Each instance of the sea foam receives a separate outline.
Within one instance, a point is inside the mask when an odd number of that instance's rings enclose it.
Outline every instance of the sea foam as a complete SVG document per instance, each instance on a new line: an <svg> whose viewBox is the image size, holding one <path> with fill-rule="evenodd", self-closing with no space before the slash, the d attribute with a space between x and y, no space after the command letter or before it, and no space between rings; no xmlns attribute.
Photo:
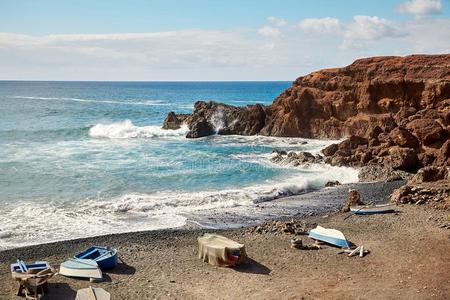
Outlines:
<svg viewBox="0 0 450 300"><path fill-rule="evenodd" d="M125 121L108 124L103 124L99 123L90 128L89 133L90 136L96 138L124 139L133 138L143 138L166 137L176 137L185 136L188 130L187 126L183 126L183 127L177 130L165 130L158 126L137 126L133 124L130 120L125 120Z"/></svg>
<svg viewBox="0 0 450 300"><path fill-rule="evenodd" d="M0 217L0 222L3 228L0 233L0 249L22 246L29 244L115 233L172 228L185 225L190 214L204 212L211 210L224 210L237 206L242 207L242 212L258 203L270 201L283 197L296 195L321 188L329 180L338 180L342 183L356 182L358 172L350 168L333 167L326 165L313 165L290 176L282 176L268 180L262 183L234 189L213 190L187 192L183 191L160 191L152 193L127 193L117 197L85 200L79 205L57 201L47 201L30 203L18 201Z"/></svg>

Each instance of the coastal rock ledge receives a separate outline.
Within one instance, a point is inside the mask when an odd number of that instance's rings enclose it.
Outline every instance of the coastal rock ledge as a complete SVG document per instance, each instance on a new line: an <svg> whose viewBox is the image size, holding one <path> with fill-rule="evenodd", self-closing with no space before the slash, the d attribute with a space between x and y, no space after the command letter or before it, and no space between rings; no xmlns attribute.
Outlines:
<svg viewBox="0 0 450 300"><path fill-rule="evenodd" d="M264 106L259 104L239 107L212 102L196 102L192 115L178 115L172 112L166 118L163 129L177 129L184 123L190 128L187 137L196 138L213 134L261 135L291 137L316 138L349 138L338 144L324 149L325 162L334 165L348 165L356 167L371 165L381 165L395 172L403 171L415 173L421 167L432 165L449 165L450 161L450 55L414 55L402 57L374 57L357 60L347 67L321 70L296 79L292 86L279 95L270 106Z"/></svg>

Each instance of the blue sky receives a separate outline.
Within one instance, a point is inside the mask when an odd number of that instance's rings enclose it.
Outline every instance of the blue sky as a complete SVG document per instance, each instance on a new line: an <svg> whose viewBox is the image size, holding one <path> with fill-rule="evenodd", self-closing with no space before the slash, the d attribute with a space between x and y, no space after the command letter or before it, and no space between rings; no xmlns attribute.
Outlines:
<svg viewBox="0 0 450 300"><path fill-rule="evenodd" d="M176 1L172 0L156 1L147 0L109 1L102 0L92 1L80 0L76 1L32 0L15 0L7 1L3 0L0 4L0 31L31 34L104 33L118 33L177 30L189 28L218 29L227 29L239 27L257 27L262 25L268 16L276 16L293 22L303 18L318 18L326 16L334 16L348 21L355 15L373 15L397 19L409 17L395 12L395 7L403 1L368 1L354 0L350 1L322 0L287 0L283 1L267 0L257 0L198 1Z"/></svg>
<svg viewBox="0 0 450 300"><path fill-rule="evenodd" d="M240 1L172 1L140 1L136 0L122 1L57 1L43 0L37 1L1 0L0 8L0 79L85 80L290 80L319 68L347 65L359 57L378 55L403 55L415 53L450 53L450 0L359 1L353 0L334 1L330 0Z"/></svg>

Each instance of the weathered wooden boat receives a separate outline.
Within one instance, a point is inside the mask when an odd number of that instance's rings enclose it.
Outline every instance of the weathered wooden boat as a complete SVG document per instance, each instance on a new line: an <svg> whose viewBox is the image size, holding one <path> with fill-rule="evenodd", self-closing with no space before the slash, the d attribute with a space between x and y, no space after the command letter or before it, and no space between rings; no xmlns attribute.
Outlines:
<svg viewBox="0 0 450 300"><path fill-rule="evenodd" d="M75 300L110 300L110 293L101 288L97 288L89 287L90 288L86 288L78 290L76 296Z"/></svg>
<svg viewBox="0 0 450 300"><path fill-rule="evenodd" d="M102 272L99 267L96 261L89 259L74 259L72 258L64 262L60 265L59 274L70 277L88 278L92 281L102 280Z"/></svg>
<svg viewBox="0 0 450 300"><path fill-rule="evenodd" d="M78 254L73 257L76 259L91 259L97 262L98 266L103 270L108 269L112 269L117 265L118 253L116 249L108 247L93 246Z"/></svg>
<svg viewBox="0 0 450 300"><path fill-rule="evenodd" d="M310 238L340 247L349 247L349 244L342 232L338 230L334 229L330 229L321 227L322 226L318 226L314 229L310 230L309 235Z"/></svg>
<svg viewBox="0 0 450 300"><path fill-rule="evenodd" d="M395 212L395 205L393 204L382 204L380 205L376 205L368 206L370 205L364 206L354 206L350 207L350 210L353 214L360 215L381 214Z"/></svg>

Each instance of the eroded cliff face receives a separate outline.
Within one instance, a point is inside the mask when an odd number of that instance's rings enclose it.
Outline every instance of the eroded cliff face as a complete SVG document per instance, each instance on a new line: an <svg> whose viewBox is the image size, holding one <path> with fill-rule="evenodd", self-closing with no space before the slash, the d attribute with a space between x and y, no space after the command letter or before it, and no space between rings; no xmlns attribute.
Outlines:
<svg viewBox="0 0 450 300"><path fill-rule="evenodd" d="M450 55L417 55L404 57L377 57L357 60L352 64L343 68L322 70L299 78L294 82L293 86L277 97L268 110L268 119L260 134L279 136L297 136L315 138L340 138L352 135L367 136L373 127L378 126L385 131L389 131L399 125L406 125L407 118L424 109L432 109L434 115L441 113L449 117L448 103L450 96Z"/></svg>
<svg viewBox="0 0 450 300"><path fill-rule="evenodd" d="M260 134L274 136L316 138L351 138L325 151L326 162L335 165L363 166L369 164L380 164L393 169L414 172L420 167L430 165L449 165L450 161L450 55L414 55L403 57L377 57L361 59L346 67L319 71L300 77L269 106L255 105L244 107L237 107L211 102L197 102L192 115L178 117L190 127L189 137L195 138L216 133L248 135ZM164 128L177 128L169 124L179 124L173 121L177 115L170 114Z"/></svg>

